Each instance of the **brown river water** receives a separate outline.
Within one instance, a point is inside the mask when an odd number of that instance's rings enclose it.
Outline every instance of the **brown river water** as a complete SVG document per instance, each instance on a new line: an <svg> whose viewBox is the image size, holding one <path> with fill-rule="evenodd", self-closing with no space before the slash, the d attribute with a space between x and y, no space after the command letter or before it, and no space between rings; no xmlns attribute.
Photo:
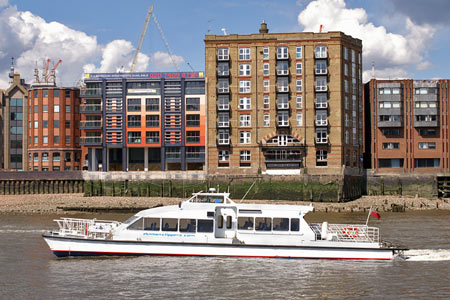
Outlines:
<svg viewBox="0 0 450 300"><path fill-rule="evenodd" d="M56 228L53 219L60 217L55 215L36 215L30 216L0 215L0 299L295 299L450 299L450 211L423 211L402 213L383 213L381 220L371 219L369 225L379 227L383 239L407 246L411 249L405 253L406 259L397 258L392 261L373 261L286 259L148 256L143 257L79 258L55 258L40 235L46 230ZM326 220L331 223L365 223L366 215L362 213L314 213L307 216L309 222L320 222ZM72 216L125 221L131 214L90 214Z"/></svg>

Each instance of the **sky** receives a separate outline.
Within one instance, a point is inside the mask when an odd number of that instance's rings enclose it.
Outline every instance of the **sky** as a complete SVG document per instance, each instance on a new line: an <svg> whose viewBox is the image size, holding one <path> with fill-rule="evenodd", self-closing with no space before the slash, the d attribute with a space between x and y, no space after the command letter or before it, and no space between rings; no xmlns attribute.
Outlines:
<svg viewBox="0 0 450 300"><path fill-rule="evenodd" d="M449 78L450 62L448 58L450 39L450 1L446 0L282 0L224 0L220 1L202 0L131 0L0 0L0 88L8 88L8 74L13 56L15 68L28 83L32 83L35 64L42 70L45 59L51 58L50 67L61 58L62 62L57 69L57 85L66 87L75 86L85 72L106 72L129 71L149 6L154 5L154 13L172 52L171 58L154 21L150 21L135 71L151 72L162 71L201 71L205 70L204 47L204 34L246 34L257 33L261 22L265 20L271 33L280 32L318 32L321 24L325 31L340 31L363 40L363 81L371 79L372 61L375 65L375 76L379 79L411 78L416 79Z"/></svg>

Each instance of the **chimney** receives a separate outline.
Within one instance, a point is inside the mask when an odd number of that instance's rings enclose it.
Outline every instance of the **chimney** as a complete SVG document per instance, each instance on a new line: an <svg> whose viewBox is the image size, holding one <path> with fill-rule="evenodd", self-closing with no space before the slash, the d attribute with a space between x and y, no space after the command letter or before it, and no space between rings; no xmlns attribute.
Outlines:
<svg viewBox="0 0 450 300"><path fill-rule="evenodd" d="M267 25L263 19L263 23L262 21L259 31L260 35L261 34L269 33L269 31L267 27Z"/></svg>

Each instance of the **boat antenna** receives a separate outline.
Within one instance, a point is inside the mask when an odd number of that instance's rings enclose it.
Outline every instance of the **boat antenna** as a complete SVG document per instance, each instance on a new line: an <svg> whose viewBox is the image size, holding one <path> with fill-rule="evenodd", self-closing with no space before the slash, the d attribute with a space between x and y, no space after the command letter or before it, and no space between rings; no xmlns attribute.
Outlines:
<svg viewBox="0 0 450 300"><path fill-rule="evenodd" d="M255 184L256 183L256 179L247 191L240 201L241 203L247 195Z"/></svg>

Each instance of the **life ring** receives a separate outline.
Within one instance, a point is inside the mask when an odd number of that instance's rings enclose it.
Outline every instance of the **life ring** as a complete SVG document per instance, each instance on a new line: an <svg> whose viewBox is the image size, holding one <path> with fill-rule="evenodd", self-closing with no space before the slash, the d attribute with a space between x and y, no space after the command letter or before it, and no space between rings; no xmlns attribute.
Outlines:
<svg viewBox="0 0 450 300"><path fill-rule="evenodd" d="M351 238L356 238L358 236L359 232L358 228L356 227L349 226L345 226L343 231L343 235L344 234Z"/></svg>

